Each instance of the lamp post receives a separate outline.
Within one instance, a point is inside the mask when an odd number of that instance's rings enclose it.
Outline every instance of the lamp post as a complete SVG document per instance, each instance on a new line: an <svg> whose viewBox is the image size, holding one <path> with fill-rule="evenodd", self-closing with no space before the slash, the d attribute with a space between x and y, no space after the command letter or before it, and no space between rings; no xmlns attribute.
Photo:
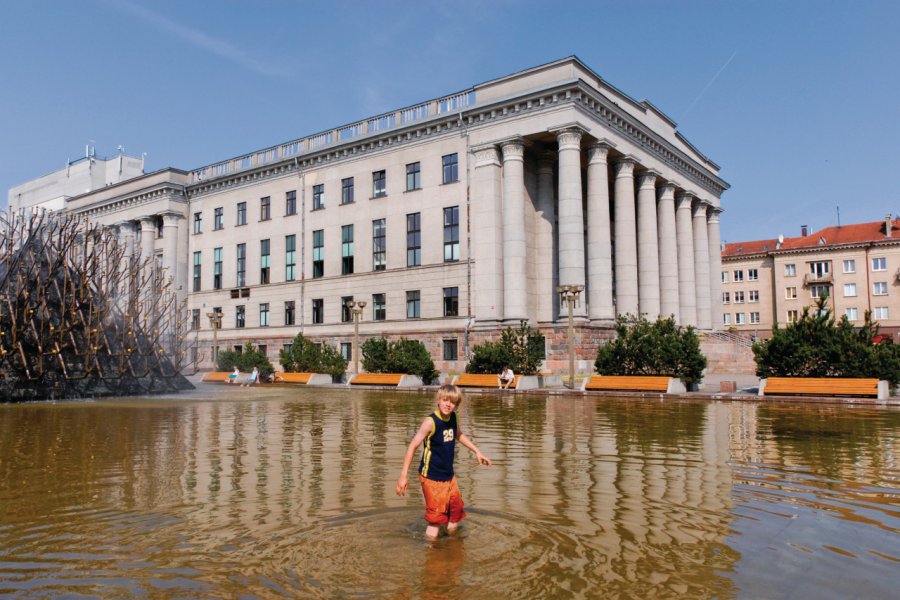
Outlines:
<svg viewBox="0 0 900 600"><path fill-rule="evenodd" d="M568 307L568 330L567 341L569 352L569 388L574 389L575 358L574 337L574 306L578 299L580 294L584 289L584 285L570 284L560 285L557 289L561 299L567 303Z"/></svg>
<svg viewBox="0 0 900 600"><path fill-rule="evenodd" d="M351 300L346 303L352 314L354 322L353 362L354 363L353 372L355 374L359 374L359 321L364 308L367 304L366 301L357 301Z"/></svg>
<svg viewBox="0 0 900 600"><path fill-rule="evenodd" d="M213 330L213 349L211 353L213 362L213 368L216 369L217 356L218 352L217 333L221 326L224 314L219 310L207 312L207 317L209 318L211 326Z"/></svg>

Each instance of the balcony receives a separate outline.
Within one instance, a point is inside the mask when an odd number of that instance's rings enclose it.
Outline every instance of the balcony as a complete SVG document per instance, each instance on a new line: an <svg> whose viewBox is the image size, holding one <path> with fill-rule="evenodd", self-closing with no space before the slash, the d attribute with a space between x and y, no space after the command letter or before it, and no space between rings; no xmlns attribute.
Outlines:
<svg viewBox="0 0 900 600"><path fill-rule="evenodd" d="M832 285L834 280L832 273L817 274L811 273L804 274L803 285L807 287L813 285Z"/></svg>

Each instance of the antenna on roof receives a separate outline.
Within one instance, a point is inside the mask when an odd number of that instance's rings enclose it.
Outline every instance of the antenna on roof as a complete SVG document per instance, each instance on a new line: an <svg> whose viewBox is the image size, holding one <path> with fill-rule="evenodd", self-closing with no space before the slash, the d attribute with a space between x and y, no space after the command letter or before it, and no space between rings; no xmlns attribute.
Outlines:
<svg viewBox="0 0 900 600"><path fill-rule="evenodd" d="M840 217L840 210L839 205L836 206L837 218L837 226L839 227L841 226Z"/></svg>

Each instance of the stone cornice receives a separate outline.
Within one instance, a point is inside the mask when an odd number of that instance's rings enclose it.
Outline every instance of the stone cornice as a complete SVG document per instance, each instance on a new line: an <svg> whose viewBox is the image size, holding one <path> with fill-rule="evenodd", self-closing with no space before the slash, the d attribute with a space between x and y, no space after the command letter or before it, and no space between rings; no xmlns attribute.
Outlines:
<svg viewBox="0 0 900 600"><path fill-rule="evenodd" d="M126 194L79 208L71 210L72 214L85 215L91 218L100 217L107 214L119 212L126 209L153 204L161 200L167 200L187 204L187 200L184 196L185 190L181 185L168 183L161 183L153 187L140 190L133 194Z"/></svg>

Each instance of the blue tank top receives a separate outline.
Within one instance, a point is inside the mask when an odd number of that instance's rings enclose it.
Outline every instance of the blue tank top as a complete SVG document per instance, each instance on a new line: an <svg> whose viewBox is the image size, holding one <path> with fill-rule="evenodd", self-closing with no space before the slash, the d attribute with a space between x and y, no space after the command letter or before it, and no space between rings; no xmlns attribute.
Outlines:
<svg viewBox="0 0 900 600"><path fill-rule="evenodd" d="M422 457L420 462L419 473L428 479L436 481L450 481L454 475L453 465L456 439L459 435L456 412L451 413L446 422L436 410L430 417L432 421L432 431L424 441Z"/></svg>

